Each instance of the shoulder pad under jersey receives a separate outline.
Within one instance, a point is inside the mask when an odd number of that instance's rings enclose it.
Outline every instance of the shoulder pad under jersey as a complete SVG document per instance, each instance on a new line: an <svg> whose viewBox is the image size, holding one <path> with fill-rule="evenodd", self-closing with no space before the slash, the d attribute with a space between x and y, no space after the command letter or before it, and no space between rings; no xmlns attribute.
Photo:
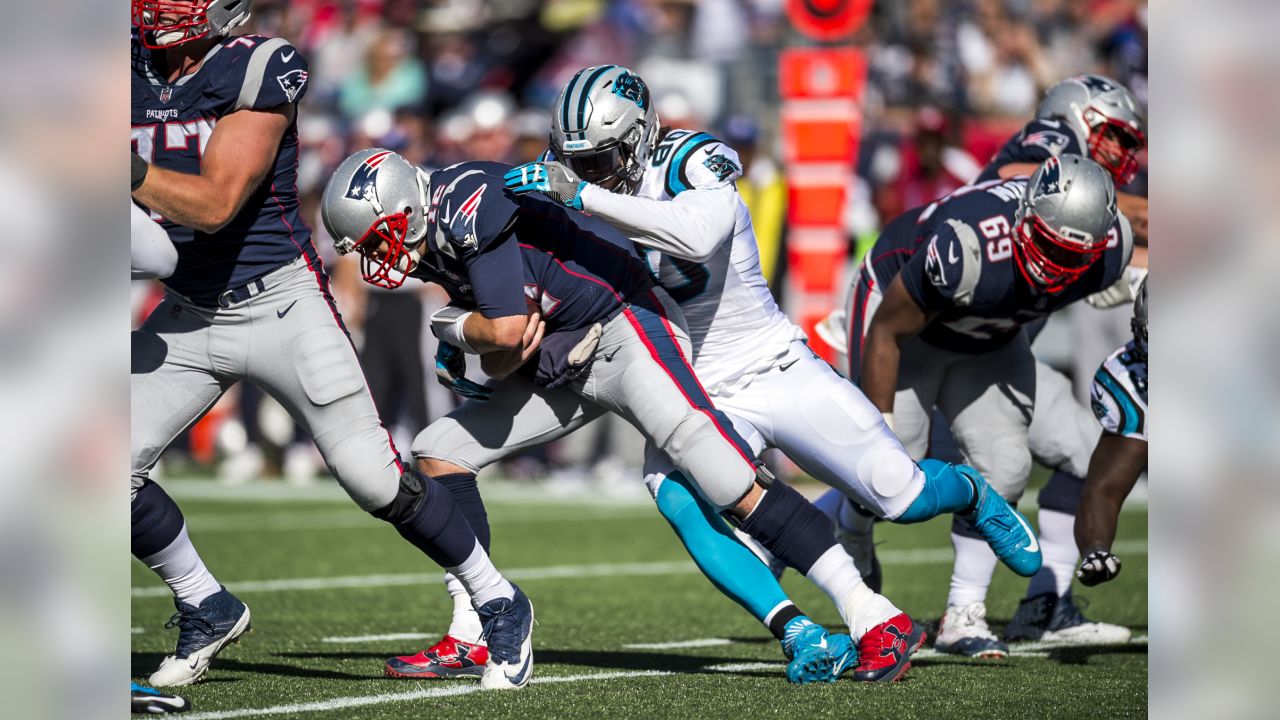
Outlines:
<svg viewBox="0 0 1280 720"><path fill-rule="evenodd" d="M240 83L232 110L263 110L297 102L305 95L309 73L307 59L285 38L272 38L256 35L246 35L229 40L219 52L222 64L239 69Z"/></svg>
<svg viewBox="0 0 1280 720"><path fill-rule="evenodd" d="M968 306L971 302L981 274L981 243L974 229L962 221L952 218L939 225L938 231L929 241L925 263L925 272L932 283L943 296L949 298L958 306Z"/></svg>
<svg viewBox="0 0 1280 720"><path fill-rule="evenodd" d="M667 165L664 171L664 189L672 198L687 189L711 189L734 183L742 174L741 162L735 150L707 133L699 132L686 132L660 145L654 157L654 164L659 165L666 159Z"/></svg>

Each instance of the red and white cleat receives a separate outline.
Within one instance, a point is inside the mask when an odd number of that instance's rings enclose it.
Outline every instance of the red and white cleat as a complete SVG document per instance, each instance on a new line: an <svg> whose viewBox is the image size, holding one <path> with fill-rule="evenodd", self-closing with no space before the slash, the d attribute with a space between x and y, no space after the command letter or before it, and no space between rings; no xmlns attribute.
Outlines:
<svg viewBox="0 0 1280 720"><path fill-rule="evenodd" d="M409 678L434 678L479 677L483 674L489 655L487 647L480 644L463 642L452 636L445 636L442 640L429 648L414 655L395 657L387 660L383 673L388 677Z"/></svg>
<svg viewBox="0 0 1280 720"><path fill-rule="evenodd" d="M890 682L901 679L910 667L910 657L923 643L925 636L924 630L915 625L906 613L900 613L887 621L870 629L858 641L859 664L852 675L855 680L869 682Z"/></svg>

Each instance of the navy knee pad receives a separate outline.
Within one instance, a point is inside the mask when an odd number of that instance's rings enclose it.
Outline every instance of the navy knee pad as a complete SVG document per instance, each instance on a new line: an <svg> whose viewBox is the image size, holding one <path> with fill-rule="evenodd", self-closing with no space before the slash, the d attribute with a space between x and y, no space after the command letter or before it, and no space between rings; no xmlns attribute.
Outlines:
<svg viewBox="0 0 1280 720"><path fill-rule="evenodd" d="M487 551L490 546L491 534L486 511L478 486L476 475L472 473L453 473L434 477L436 481L446 488L465 517L483 548Z"/></svg>
<svg viewBox="0 0 1280 720"><path fill-rule="evenodd" d="M1084 482L1082 478L1070 473L1059 470L1054 472L1044 487L1040 491L1037 498L1039 508L1065 513L1074 516L1078 510L1081 500Z"/></svg>
<svg viewBox="0 0 1280 720"><path fill-rule="evenodd" d="M139 559L149 557L169 546L177 537L183 528L185 521L181 510L160 486L148 479L137 490L131 503L132 554Z"/></svg>

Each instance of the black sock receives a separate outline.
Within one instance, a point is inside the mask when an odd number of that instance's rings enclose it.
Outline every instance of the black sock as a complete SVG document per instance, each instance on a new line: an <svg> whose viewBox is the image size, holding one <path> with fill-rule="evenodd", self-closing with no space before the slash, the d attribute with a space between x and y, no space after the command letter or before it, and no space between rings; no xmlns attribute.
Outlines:
<svg viewBox="0 0 1280 720"><path fill-rule="evenodd" d="M806 575L818 559L836 544L832 523L824 514L793 489L781 482L775 482L768 488L758 506L740 525L742 530L758 541L775 556L791 567Z"/></svg>
<svg viewBox="0 0 1280 720"><path fill-rule="evenodd" d="M177 538L184 525L184 518L180 509L170 496L158 485L147 479L144 484L137 490L131 503L132 554L139 559L149 557L166 548Z"/></svg>
<svg viewBox="0 0 1280 720"><path fill-rule="evenodd" d="M783 640L785 636L785 629L788 623L794 619L803 615L794 604L789 604L776 612L769 622L769 630L779 641Z"/></svg>
<svg viewBox="0 0 1280 720"><path fill-rule="evenodd" d="M484 504L477 483L476 475L471 473L454 473L445 475L436 476L435 480L445 487L463 514L484 549L489 551L491 535Z"/></svg>

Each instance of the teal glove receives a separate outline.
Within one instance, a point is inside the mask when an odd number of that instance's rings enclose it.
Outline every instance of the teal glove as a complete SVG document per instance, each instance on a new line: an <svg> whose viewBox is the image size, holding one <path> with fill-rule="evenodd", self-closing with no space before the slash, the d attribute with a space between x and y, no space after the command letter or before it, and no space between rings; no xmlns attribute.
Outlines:
<svg viewBox="0 0 1280 720"><path fill-rule="evenodd" d="M435 371L439 382L454 392L464 397L481 401L487 401L494 391L490 388L470 380L465 377L466 364L465 355L459 348L444 342L440 342L435 358Z"/></svg>
<svg viewBox="0 0 1280 720"><path fill-rule="evenodd" d="M541 192L554 200L574 209L582 210L581 193L587 184L566 166L556 161L542 161L527 163L513 168L504 175L505 188L516 194L525 194L533 192Z"/></svg>

